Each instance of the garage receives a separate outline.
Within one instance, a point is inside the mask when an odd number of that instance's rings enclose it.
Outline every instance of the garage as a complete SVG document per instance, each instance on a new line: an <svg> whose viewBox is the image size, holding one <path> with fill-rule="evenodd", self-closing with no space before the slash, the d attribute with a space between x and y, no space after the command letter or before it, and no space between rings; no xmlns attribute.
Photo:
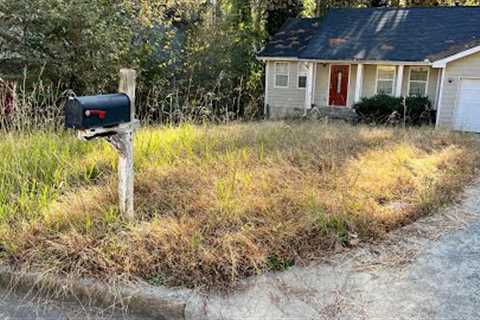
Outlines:
<svg viewBox="0 0 480 320"><path fill-rule="evenodd" d="M460 93L458 97L458 111L456 119L456 128L457 130L473 132L480 132L480 78L478 79L462 79L460 86Z"/></svg>

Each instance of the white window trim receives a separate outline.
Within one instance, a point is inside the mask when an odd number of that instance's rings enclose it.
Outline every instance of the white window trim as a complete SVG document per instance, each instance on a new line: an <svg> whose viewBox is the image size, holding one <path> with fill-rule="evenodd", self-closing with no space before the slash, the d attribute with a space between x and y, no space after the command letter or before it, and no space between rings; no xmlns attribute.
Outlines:
<svg viewBox="0 0 480 320"><path fill-rule="evenodd" d="M392 81L392 93L389 95L394 96L395 96L395 86L396 82L397 74L396 66L386 65L378 65L376 69L376 73L375 90L375 94L379 94L378 89L378 82L381 81ZM394 79L379 79L379 73L380 69L385 69L392 70L394 71L393 78Z"/></svg>
<svg viewBox="0 0 480 320"><path fill-rule="evenodd" d="M288 62L275 62L274 69L274 88L279 89L284 89L289 88L290 76L290 63ZM277 75L280 75L287 76L287 85L285 86L278 86L277 83L276 78L277 80ZM280 64L286 64L287 66L287 73L277 73L277 65L279 65Z"/></svg>
<svg viewBox="0 0 480 320"><path fill-rule="evenodd" d="M300 87L299 84L299 79L302 75L303 76L308 80L308 72L303 72L299 71L302 69L302 64L305 64L305 62L298 62L297 65L297 84L296 82L297 89L302 90L306 90L306 86L304 87Z"/></svg>
<svg viewBox="0 0 480 320"><path fill-rule="evenodd" d="M410 92L411 84L413 82L421 83L425 82L425 91L423 95L423 96L427 96L428 95L428 91L430 76L430 68L420 67L410 67L409 70L408 85L407 94L408 96L412 96ZM421 70L423 69L427 69L427 76L426 81L416 80L411 80L411 74L412 70Z"/></svg>

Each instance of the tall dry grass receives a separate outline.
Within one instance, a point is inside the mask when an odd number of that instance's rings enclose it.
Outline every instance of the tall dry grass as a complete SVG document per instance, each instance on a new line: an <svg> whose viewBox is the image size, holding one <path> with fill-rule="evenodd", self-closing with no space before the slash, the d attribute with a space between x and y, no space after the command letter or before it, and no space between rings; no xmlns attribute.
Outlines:
<svg viewBox="0 0 480 320"><path fill-rule="evenodd" d="M106 143L83 144L68 135L49 132L23 135L12 134L0 142L0 218L1 257L15 266L83 276L141 278L156 284L196 286L231 285L242 278L269 270L280 270L328 253L338 245L349 246L352 238L367 241L381 237L388 231L413 220L452 200L477 172L480 158L479 143L473 136L421 128L404 130L312 122L266 122L221 126L194 126L186 124L179 127L147 128L139 131L135 143L137 221L129 224L119 216L116 204L115 177L116 155ZM17 140L22 147L18 153Z"/></svg>
<svg viewBox="0 0 480 320"><path fill-rule="evenodd" d="M235 87L224 87L221 75L213 88L207 89L190 84L180 87L146 87L140 84L137 89L136 104L136 116L145 124L153 125L160 124L177 125L183 123L194 123L198 124L207 123L225 124L237 120L250 120L262 118L263 108L263 97L250 92L243 80ZM55 84L42 82L41 75L34 84L27 83L27 76L25 73L23 79L16 82L7 82L0 78L0 130L5 131L27 132L34 130L48 130L61 131L64 125L64 105L68 97L77 95L73 90L64 90L65 86L60 82ZM12 104L5 97L7 93L15 96ZM92 95L106 93L101 90L97 92L83 93ZM3 84L8 84L4 89Z"/></svg>
<svg viewBox="0 0 480 320"><path fill-rule="evenodd" d="M8 94L14 96L13 102L8 103L6 99L0 97L0 130L4 132L8 131L25 132L33 130L57 130L63 128L63 108L68 96L75 94L70 90L64 90L61 83L53 84L47 84L40 80L36 82L33 88L27 85L26 74L22 81L9 86ZM3 90L2 94L7 94L7 90ZM0 82L4 81L0 77Z"/></svg>

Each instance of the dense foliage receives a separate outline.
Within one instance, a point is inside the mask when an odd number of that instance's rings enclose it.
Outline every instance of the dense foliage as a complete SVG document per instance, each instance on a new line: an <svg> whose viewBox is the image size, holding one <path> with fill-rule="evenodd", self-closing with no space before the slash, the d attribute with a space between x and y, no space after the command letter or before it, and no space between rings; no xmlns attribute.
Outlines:
<svg viewBox="0 0 480 320"><path fill-rule="evenodd" d="M431 101L428 97L419 96L403 97L394 97L383 94L379 94L369 98L363 98L359 103L355 104L354 108L364 122L377 123L396 123L401 122L412 125L430 124L434 119L434 112Z"/></svg>
<svg viewBox="0 0 480 320"><path fill-rule="evenodd" d="M38 83L39 78L46 85L51 84L60 89L70 89L79 94L88 94L115 90L118 69L122 67L133 67L141 73L138 95L142 113L156 119L176 120L180 117L199 119L233 118L246 115L256 117L261 111L263 88L263 65L255 59L255 54L289 17L322 15L331 7L345 6L352 7L416 5L434 5L434 1L414 2L408 1L360 0L350 1L328 0L152 0L148 1L132 0L0 0L0 78L26 78L26 90L32 89L30 84ZM440 5L451 4L452 0L441 0ZM460 1L467 4L477 0Z"/></svg>

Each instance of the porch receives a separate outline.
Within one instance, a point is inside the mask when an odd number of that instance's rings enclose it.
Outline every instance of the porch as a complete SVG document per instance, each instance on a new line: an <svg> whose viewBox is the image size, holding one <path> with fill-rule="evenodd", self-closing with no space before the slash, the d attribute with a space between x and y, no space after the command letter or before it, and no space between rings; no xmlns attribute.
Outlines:
<svg viewBox="0 0 480 320"><path fill-rule="evenodd" d="M267 74L265 104L272 119L304 114L313 108L338 111L343 115L345 108L350 109L364 97L371 97L378 93L383 93L395 96L425 95L429 97L435 107L438 99L440 74L439 69L433 69L429 64L410 62L406 63L378 62L360 63L353 61L293 61L268 61L267 66Z"/></svg>

